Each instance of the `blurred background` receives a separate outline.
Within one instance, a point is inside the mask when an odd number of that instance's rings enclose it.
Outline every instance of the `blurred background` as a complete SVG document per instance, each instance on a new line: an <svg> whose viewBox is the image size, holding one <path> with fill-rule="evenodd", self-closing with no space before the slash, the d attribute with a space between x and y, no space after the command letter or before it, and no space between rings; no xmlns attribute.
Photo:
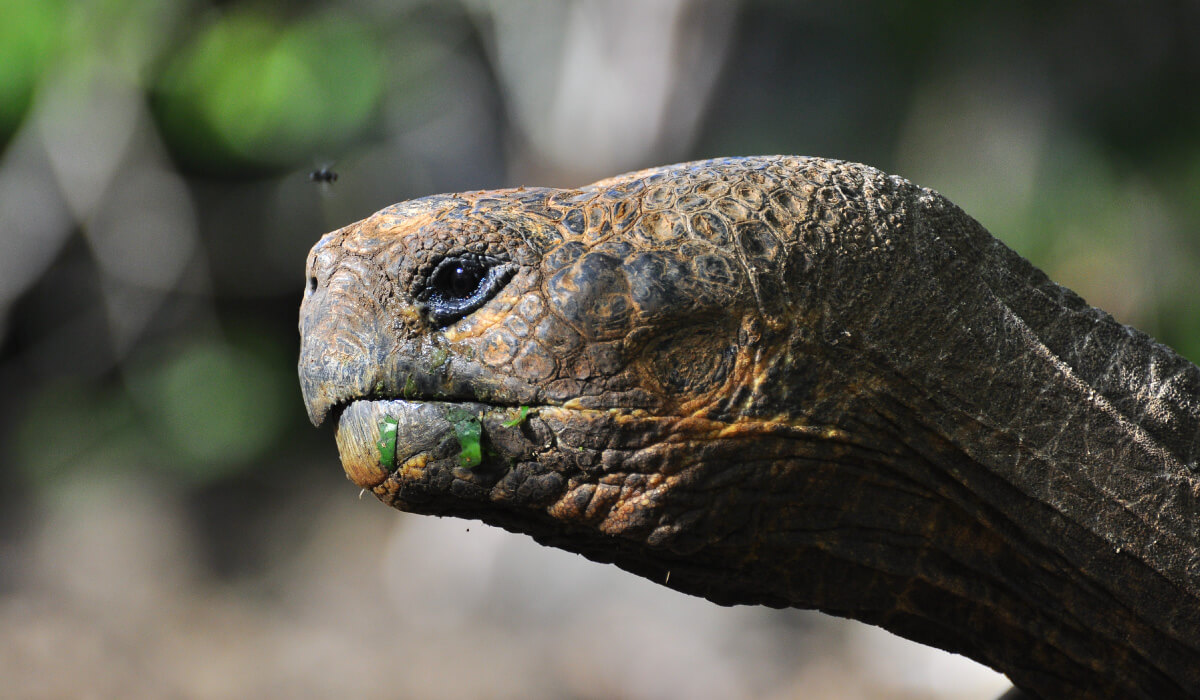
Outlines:
<svg viewBox="0 0 1200 700"><path fill-rule="evenodd" d="M807 612L720 608L476 523L406 516L365 498L341 475L331 428L315 429L305 420L296 378L297 318L307 249L323 234L396 201L444 191L524 185L577 186L621 171L717 155L792 153L862 161L938 189L1058 281L1197 361L1200 353L1200 2L978 3L949 1L480 0L430 1L0 0L0 684L3 697L356 698L993 698L1007 685L991 671L869 628ZM338 172L336 183L310 181L319 167Z"/></svg>

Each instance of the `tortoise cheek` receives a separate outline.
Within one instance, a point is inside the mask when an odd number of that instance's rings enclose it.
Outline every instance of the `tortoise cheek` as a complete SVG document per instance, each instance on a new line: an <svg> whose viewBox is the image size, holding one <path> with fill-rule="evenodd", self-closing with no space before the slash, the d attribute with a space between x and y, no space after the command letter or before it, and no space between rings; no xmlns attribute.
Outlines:
<svg viewBox="0 0 1200 700"><path fill-rule="evenodd" d="M584 255L572 264L551 277L547 285L548 302L569 324L587 334L589 340L609 340L623 337L629 330L632 313L629 284L620 259L604 253L592 252Z"/></svg>
<svg viewBox="0 0 1200 700"><path fill-rule="evenodd" d="M736 356L736 345L730 333L717 325L703 324L676 329L657 338L643 353L643 365L663 393L682 403L711 393L725 384Z"/></svg>

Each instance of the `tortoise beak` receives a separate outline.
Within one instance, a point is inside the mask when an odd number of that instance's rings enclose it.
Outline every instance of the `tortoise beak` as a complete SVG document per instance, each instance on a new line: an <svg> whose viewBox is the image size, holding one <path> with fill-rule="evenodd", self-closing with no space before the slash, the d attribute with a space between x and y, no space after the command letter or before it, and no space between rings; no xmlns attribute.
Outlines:
<svg viewBox="0 0 1200 700"><path fill-rule="evenodd" d="M301 350L298 367L301 388L309 417L314 425L320 425L334 408L356 398L379 394L385 387L384 367L394 343L384 332L384 313L373 296L367 293L372 270L345 262L324 281L310 269L310 282L301 306L299 326L301 338Z"/></svg>

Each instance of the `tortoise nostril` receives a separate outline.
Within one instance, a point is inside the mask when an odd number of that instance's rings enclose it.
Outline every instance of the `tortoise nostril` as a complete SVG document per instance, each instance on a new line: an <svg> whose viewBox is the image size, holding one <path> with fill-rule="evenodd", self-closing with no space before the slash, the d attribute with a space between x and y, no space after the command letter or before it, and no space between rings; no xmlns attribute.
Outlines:
<svg viewBox="0 0 1200 700"><path fill-rule="evenodd" d="M316 291L318 285L318 281L315 275L308 278L307 291L310 294Z"/></svg>

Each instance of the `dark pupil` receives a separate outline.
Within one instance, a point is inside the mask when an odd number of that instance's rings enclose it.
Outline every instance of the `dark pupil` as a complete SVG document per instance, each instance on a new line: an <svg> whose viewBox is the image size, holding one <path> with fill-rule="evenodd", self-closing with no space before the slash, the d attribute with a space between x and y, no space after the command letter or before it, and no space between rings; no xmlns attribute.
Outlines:
<svg viewBox="0 0 1200 700"><path fill-rule="evenodd" d="M471 296L478 288L484 277L484 271L482 267L464 263L445 268L435 281L435 287L444 295L451 298L465 298Z"/></svg>

